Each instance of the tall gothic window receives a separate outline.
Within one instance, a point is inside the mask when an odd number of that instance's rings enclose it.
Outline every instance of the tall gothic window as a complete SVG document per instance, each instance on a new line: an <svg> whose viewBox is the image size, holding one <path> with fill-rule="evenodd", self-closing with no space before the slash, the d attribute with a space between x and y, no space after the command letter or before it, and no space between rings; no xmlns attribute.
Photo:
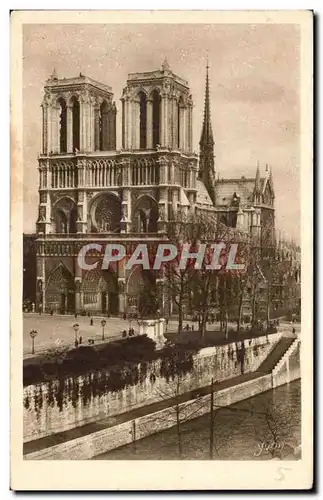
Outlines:
<svg viewBox="0 0 323 500"><path fill-rule="evenodd" d="M80 149L80 108L79 101L75 98L73 98L72 105L72 129L73 147L73 151L75 151L75 149Z"/></svg>
<svg viewBox="0 0 323 500"><path fill-rule="evenodd" d="M147 146L147 102L145 94L142 92L139 93L140 103L140 149L145 149Z"/></svg>
<svg viewBox="0 0 323 500"><path fill-rule="evenodd" d="M60 153L66 153L67 151L67 108L65 100L61 97L58 101L59 107L60 105L59 122L59 130L60 150L59 148Z"/></svg>
<svg viewBox="0 0 323 500"><path fill-rule="evenodd" d="M152 95L153 101L153 147L156 147L157 144L160 144L160 107L161 99L159 93L155 90Z"/></svg>
<svg viewBox="0 0 323 500"><path fill-rule="evenodd" d="M108 103L105 101L103 101L100 107L100 149L101 151L105 151L109 149L108 147L109 135L109 114Z"/></svg>

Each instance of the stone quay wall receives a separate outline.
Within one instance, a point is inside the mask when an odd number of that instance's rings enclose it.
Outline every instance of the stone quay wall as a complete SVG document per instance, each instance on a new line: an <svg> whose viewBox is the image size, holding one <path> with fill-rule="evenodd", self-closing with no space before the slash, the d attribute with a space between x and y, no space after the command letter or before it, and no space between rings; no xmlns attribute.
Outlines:
<svg viewBox="0 0 323 500"><path fill-rule="evenodd" d="M239 360L238 352L241 347L241 342L216 347L204 348L192 356L191 363L186 372L180 376L180 384L177 377L171 378L163 375L162 360L146 363L139 363L137 367L138 379L120 390L102 390L102 379L106 380L112 374L108 371L91 373L82 376L72 377L67 377L24 387L24 443L77 427L109 417L116 416L159 401L209 385L212 378L216 381L221 381L241 375L241 364ZM256 371L280 338L280 333L269 335L268 340L265 336L244 341L244 373Z"/></svg>
<svg viewBox="0 0 323 500"><path fill-rule="evenodd" d="M170 407L154 413L142 416L134 420L132 420L59 444L50 447L42 450L32 452L23 457L28 460L89 460L101 454L124 445L129 444L137 440L167 429L176 425L176 414L174 408ZM268 374L216 392L214 397L216 406L227 406L249 398L266 391L272 389L272 375ZM199 399L190 401L180 404L180 417L182 421L201 416L209 412L210 408L210 395L208 394Z"/></svg>

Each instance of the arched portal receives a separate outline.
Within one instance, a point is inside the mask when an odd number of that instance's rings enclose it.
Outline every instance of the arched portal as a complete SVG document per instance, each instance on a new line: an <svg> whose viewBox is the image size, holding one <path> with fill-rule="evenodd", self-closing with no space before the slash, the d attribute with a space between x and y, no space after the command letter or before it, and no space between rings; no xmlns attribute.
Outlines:
<svg viewBox="0 0 323 500"><path fill-rule="evenodd" d="M118 315L118 285L116 276L111 270L100 270L96 269L87 272L83 279L82 292L83 290L83 306L84 310L105 314Z"/></svg>
<svg viewBox="0 0 323 500"><path fill-rule="evenodd" d="M138 201L134 211L134 220L133 218L135 232L142 233L156 233L158 230L157 226L158 216L158 205L156 201L152 198L148 196L142 196Z"/></svg>
<svg viewBox="0 0 323 500"><path fill-rule="evenodd" d="M152 94L153 108L153 121L152 125L153 135L153 147L156 147L157 144L160 144L161 139L160 134L160 109L161 99L160 95L157 90L154 90Z"/></svg>
<svg viewBox="0 0 323 500"><path fill-rule="evenodd" d="M64 233L62 234L76 233L76 229L77 212L75 202L69 198L61 198L55 205L53 209L53 217L52 221L53 225L52 229L54 233Z"/></svg>
<svg viewBox="0 0 323 500"><path fill-rule="evenodd" d="M116 195L110 194L105 194L98 197L93 203L91 210L91 214L92 230L95 232L120 232L121 208L121 204L120 200Z"/></svg>
<svg viewBox="0 0 323 500"><path fill-rule="evenodd" d="M48 310L52 310L61 313L70 312L74 311L75 303L74 293L75 293L73 276L63 263L61 263L50 273L46 287L46 305Z"/></svg>

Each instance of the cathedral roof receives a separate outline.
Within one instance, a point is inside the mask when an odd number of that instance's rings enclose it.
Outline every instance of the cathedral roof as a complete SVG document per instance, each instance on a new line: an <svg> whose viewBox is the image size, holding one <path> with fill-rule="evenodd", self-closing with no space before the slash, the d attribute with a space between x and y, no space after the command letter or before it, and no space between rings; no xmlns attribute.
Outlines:
<svg viewBox="0 0 323 500"><path fill-rule="evenodd" d="M198 205L204 205L213 206L213 204L209 194L203 182L202 181L197 179L196 181L197 195L196 201Z"/></svg>
<svg viewBox="0 0 323 500"><path fill-rule="evenodd" d="M254 178L247 178L243 177L239 179L225 179L217 180L215 185L216 195L216 204L222 206L226 206L231 204L232 199L235 194L240 197L240 203L243 205L252 205L254 196L255 180ZM260 179L261 186L266 179Z"/></svg>

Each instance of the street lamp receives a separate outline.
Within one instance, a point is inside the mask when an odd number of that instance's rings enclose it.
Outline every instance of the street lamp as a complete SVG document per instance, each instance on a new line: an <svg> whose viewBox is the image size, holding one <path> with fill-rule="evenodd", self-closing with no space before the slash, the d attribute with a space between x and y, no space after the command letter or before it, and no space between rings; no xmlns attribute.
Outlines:
<svg viewBox="0 0 323 500"><path fill-rule="evenodd" d="M75 334L75 343L78 339L77 338L77 336L79 329L79 324L77 323L76 322L73 326L73 327Z"/></svg>
<svg viewBox="0 0 323 500"><path fill-rule="evenodd" d="M32 354L35 354L34 344L34 340L38 333L37 330L33 329L30 332L30 336L32 340Z"/></svg>
<svg viewBox="0 0 323 500"><path fill-rule="evenodd" d="M104 334L104 330L106 325L106 321L104 319L101 321L102 333L102 341L106 340L105 339Z"/></svg>

